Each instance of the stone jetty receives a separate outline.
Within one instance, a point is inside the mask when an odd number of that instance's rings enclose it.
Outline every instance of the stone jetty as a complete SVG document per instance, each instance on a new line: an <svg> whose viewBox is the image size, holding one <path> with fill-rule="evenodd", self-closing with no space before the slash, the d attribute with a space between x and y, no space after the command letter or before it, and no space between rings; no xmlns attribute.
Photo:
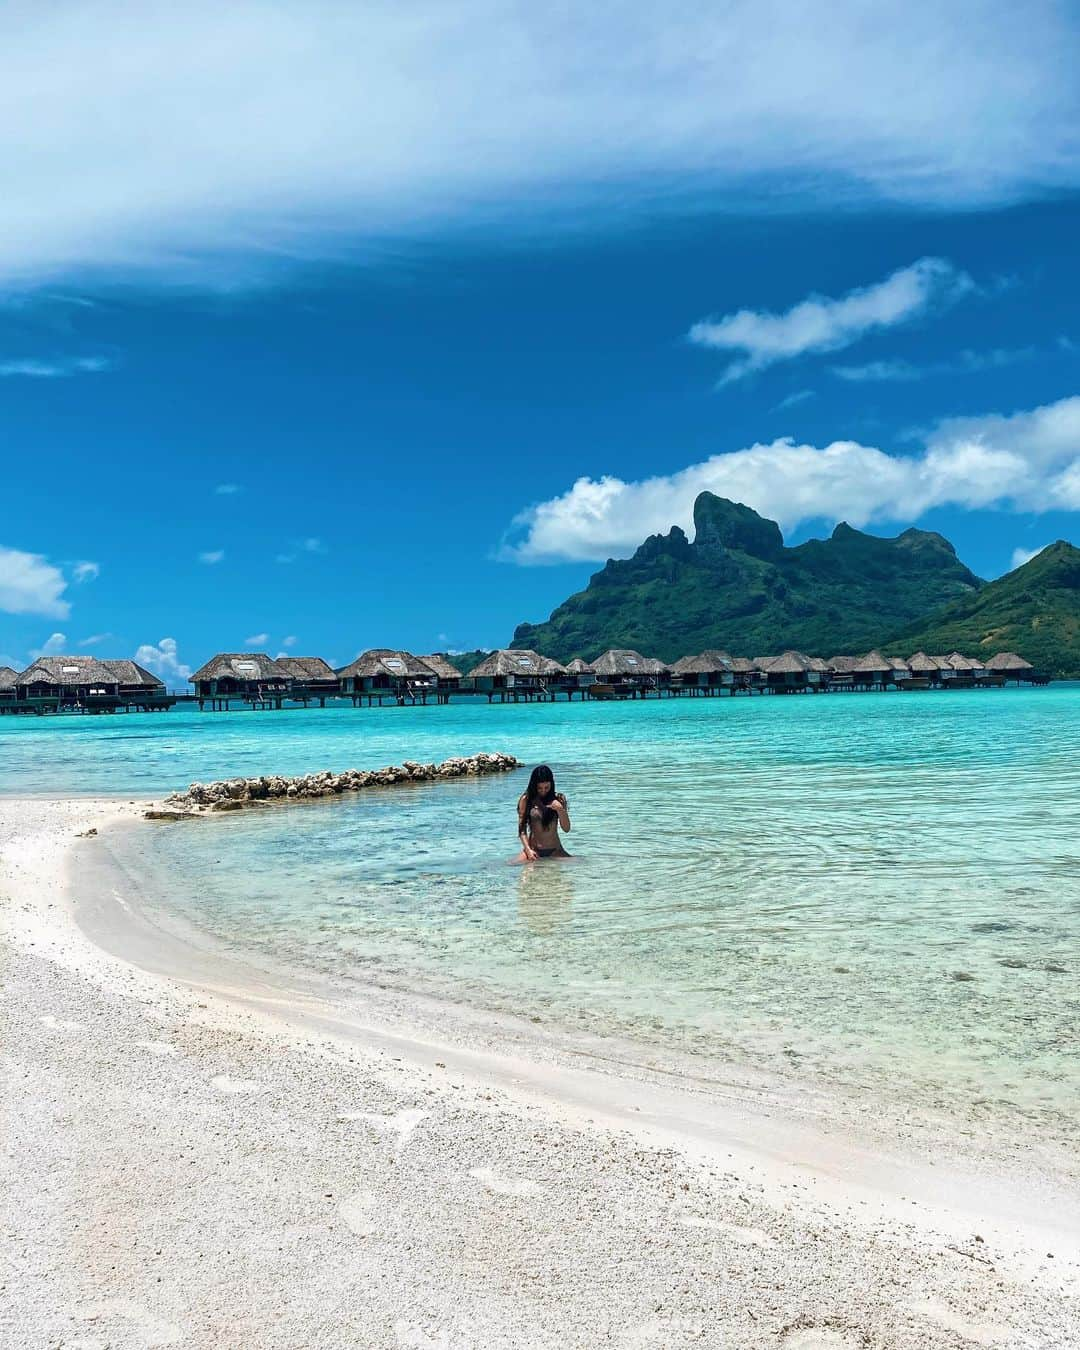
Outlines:
<svg viewBox="0 0 1080 1350"><path fill-rule="evenodd" d="M450 758L439 764L405 760L402 765L369 770L350 769L340 772L326 771L294 777L270 775L191 784L187 791L169 796L166 804L172 809L167 812L147 812L148 818L174 819L204 811L232 811L273 802L316 799L378 787L414 782L424 782L505 772L518 768L521 762L512 755L500 752L481 752L470 756Z"/></svg>

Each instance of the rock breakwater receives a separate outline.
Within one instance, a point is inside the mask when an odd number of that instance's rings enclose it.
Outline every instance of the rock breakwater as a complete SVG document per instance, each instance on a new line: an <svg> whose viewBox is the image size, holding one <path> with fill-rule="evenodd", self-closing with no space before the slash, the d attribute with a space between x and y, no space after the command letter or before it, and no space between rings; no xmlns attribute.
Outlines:
<svg viewBox="0 0 1080 1350"><path fill-rule="evenodd" d="M372 770L351 769L340 772L326 771L294 777L270 775L191 784L185 792L174 794L166 800L171 812L147 812L147 817L155 819L176 819L182 815L208 811L232 811L255 805L265 805L275 801L290 801L323 798L370 788L413 782L423 782L511 771L521 765L515 756L501 752L481 752L470 756L450 758L438 764L405 760L401 766L388 766Z"/></svg>

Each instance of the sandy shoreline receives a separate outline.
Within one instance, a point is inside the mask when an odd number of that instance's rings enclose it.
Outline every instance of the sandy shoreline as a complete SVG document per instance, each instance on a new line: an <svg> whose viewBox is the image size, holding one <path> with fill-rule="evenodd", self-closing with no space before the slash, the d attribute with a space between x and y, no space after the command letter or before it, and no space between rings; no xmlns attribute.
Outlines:
<svg viewBox="0 0 1080 1350"><path fill-rule="evenodd" d="M1080 1195L1068 1160L980 1140L961 1149L918 1128L905 1139L889 1120L859 1126L805 1093L780 1094L775 1084L672 1075L587 1037L568 1042L507 1018L472 1016L378 991L345 1002L313 980L282 985L156 921L153 907L105 882L94 861L110 827L141 815L145 803L0 799L0 886L4 950L5 1284L0 1339L4 1346L480 1346L940 1347L970 1345L1065 1347L1080 1344Z"/></svg>

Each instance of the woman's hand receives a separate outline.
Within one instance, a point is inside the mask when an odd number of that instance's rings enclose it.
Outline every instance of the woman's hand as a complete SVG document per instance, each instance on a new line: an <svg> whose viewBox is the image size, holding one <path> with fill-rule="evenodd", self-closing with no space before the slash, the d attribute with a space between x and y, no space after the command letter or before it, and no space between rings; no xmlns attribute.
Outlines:
<svg viewBox="0 0 1080 1350"><path fill-rule="evenodd" d="M534 861L538 860L538 853L527 843L523 843L523 851L526 861Z"/></svg>

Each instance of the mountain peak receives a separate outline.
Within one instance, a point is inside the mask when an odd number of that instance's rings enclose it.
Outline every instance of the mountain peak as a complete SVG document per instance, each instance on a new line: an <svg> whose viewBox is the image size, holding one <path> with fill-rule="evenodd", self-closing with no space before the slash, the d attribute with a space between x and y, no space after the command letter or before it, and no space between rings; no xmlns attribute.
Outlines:
<svg viewBox="0 0 1080 1350"><path fill-rule="evenodd" d="M704 555L714 554L727 550L742 552L758 558L773 561L782 557L784 550L783 538L778 524L761 516L748 506L703 490L694 502L695 547Z"/></svg>

